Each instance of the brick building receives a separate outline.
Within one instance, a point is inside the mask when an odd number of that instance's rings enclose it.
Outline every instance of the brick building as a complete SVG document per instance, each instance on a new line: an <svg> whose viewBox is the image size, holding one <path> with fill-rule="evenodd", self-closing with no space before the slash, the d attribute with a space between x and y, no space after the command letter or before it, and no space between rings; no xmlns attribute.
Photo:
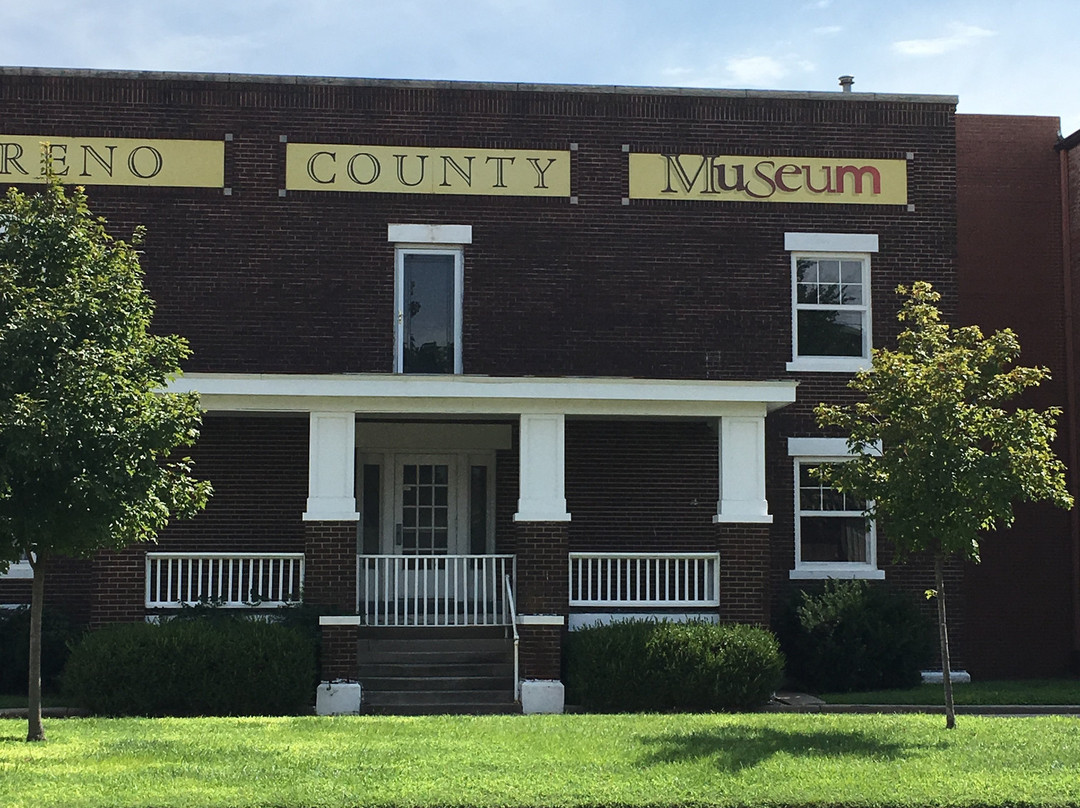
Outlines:
<svg viewBox="0 0 1080 808"><path fill-rule="evenodd" d="M1075 149L1080 133L1061 140L1057 117L958 115L957 120L957 158L959 322L978 324L987 330L1011 327L1020 337L1023 364L1047 366L1053 378L1025 396L1025 404L1038 407L1062 406L1057 450L1071 471L1070 487L1075 496L1078 467L1076 337L1072 321L1078 309L1074 283L1078 266L1076 249L1080 212L1076 209L1080 186ZM1077 668L1080 658L1080 534L1077 509L1068 513L1047 506L1018 505L1013 528L988 535L981 544L982 562L964 570L964 600L970 618L965 631L965 659L974 677L989 678L1055 676Z"/></svg>
<svg viewBox="0 0 1080 808"><path fill-rule="evenodd" d="M958 130L954 96L935 96L522 85L4 69L0 71L0 182L30 182L40 141L50 141L55 165L88 188L92 206L121 238L145 224L145 283L158 305L156 329L186 335L195 351L175 389L198 389L207 412L195 464L217 491L205 514L167 528L158 544L72 563L55 576L51 592L90 625L143 618L201 598L266 609L299 596L326 609L327 677L362 680L365 701L377 705L386 676L362 665L395 644L513 642L526 709L557 709L563 632L611 614L709 615L723 621L768 622L774 605L799 581L829 577L866 578L921 592L930 578L923 564L893 565L885 538L864 527L859 506L816 484L809 468L845 459L844 441L817 429L811 411L817 402L845 400L847 378L897 332L895 285L925 279L943 293L948 314L965 311L957 273ZM953 641L961 665L968 662L969 611L956 599ZM0 602L25 601L30 587L18 565L0 584Z"/></svg>

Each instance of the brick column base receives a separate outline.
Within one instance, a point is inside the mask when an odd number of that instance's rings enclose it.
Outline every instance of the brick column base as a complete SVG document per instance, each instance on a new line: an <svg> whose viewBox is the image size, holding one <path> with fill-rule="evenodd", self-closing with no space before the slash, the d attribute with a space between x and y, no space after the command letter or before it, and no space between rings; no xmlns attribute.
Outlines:
<svg viewBox="0 0 1080 808"><path fill-rule="evenodd" d="M519 626L519 658L521 679L561 680L562 645L565 626L531 626Z"/></svg>
<svg viewBox="0 0 1080 808"><path fill-rule="evenodd" d="M98 553L93 562L94 588L97 594L90 609L90 628L94 629L110 623L139 622L145 620L145 566L146 546L133 546L120 550L105 550Z"/></svg>
<svg viewBox="0 0 1080 808"><path fill-rule="evenodd" d="M720 597L719 616L720 622L735 622L768 626L770 618L770 546L769 542L770 524L718 524L717 544L720 557Z"/></svg>
<svg viewBox="0 0 1080 808"><path fill-rule="evenodd" d="M565 616L568 612L569 589L568 578L568 548L567 527L565 522L519 522L517 526L517 610L519 614L560 614Z"/></svg>
<svg viewBox="0 0 1080 808"><path fill-rule="evenodd" d="M322 644L321 677L323 681L344 680L356 681L358 677L358 656L359 630L357 626L330 625L321 627Z"/></svg>
<svg viewBox="0 0 1080 808"><path fill-rule="evenodd" d="M330 608L341 614L354 614L356 610L356 522L305 522L305 580L303 598L306 603Z"/></svg>
<svg viewBox="0 0 1080 808"><path fill-rule="evenodd" d="M517 611L519 615L561 615L564 619L569 612L568 555L567 526L565 522L518 522L517 527L517 578L516 587ZM520 625L519 630L519 650L522 678L559 680L561 676L563 634L566 626L554 625Z"/></svg>

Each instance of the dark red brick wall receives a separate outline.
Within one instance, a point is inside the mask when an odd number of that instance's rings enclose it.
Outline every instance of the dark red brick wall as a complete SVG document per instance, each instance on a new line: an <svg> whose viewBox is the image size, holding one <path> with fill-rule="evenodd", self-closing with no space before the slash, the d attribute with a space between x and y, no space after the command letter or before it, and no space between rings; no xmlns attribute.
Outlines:
<svg viewBox="0 0 1080 808"><path fill-rule="evenodd" d="M782 376L790 351L789 258L783 247L784 231L878 232L883 252L874 261L873 289L882 300L874 319L887 332L890 290L898 281L924 277L952 286L954 118L950 104L840 98L738 97L370 85L273 83L0 74L0 118L7 133L206 138L234 137L226 149L226 181L232 196L210 189L90 188L91 203L120 236L145 223L147 284L159 305L157 328L187 335L195 351L190 371L387 372L392 369L393 247L385 240L388 222L468 223L474 228L465 263L464 364L466 373L768 379ZM572 173L577 206L567 200L307 192L282 197L285 135L290 141L558 149L577 143ZM877 206L635 201L628 206L625 143L633 150L897 158L911 152L908 195L916 210Z"/></svg>
<svg viewBox="0 0 1080 808"><path fill-rule="evenodd" d="M333 608L339 614L355 614L356 607L356 523L346 522L305 522L305 553L306 557L304 599L306 603Z"/></svg>
<svg viewBox="0 0 1080 808"><path fill-rule="evenodd" d="M93 569L95 597L90 610L90 628L97 628L105 624L121 622L139 622L145 619L145 544L118 551L103 551L94 558Z"/></svg>
<svg viewBox="0 0 1080 808"><path fill-rule="evenodd" d="M567 523L531 522L518 522L516 531L517 537L517 610L519 614L567 614L568 606Z"/></svg>
<svg viewBox="0 0 1080 808"><path fill-rule="evenodd" d="M306 507L308 480L308 449L309 425L307 417L229 416L208 413L204 418L200 442L189 452L195 463L195 476L212 481L214 492L205 510L192 519L174 521L159 536L159 549L180 551L303 552L305 537L302 515Z"/></svg>
<svg viewBox="0 0 1080 808"><path fill-rule="evenodd" d="M767 625L770 619L770 525L744 524L719 524L714 527L720 560L720 601L719 614L721 621Z"/></svg>
<svg viewBox="0 0 1080 808"><path fill-rule="evenodd" d="M1064 260L1062 255L1060 162L1054 147L1058 137L1058 118L957 115L958 238L958 280L960 292L960 322L978 324L988 331L1010 326L1020 337L1023 363L1049 366L1054 378L1024 397L1027 405L1039 407L1066 405ZM1069 515L1047 506L1020 506L1014 528L986 536L982 543L982 563L967 568L962 592L968 616L965 634L968 664L974 677L1054 676L1068 669L1072 647L1073 579ZM1066 457L1068 436L1064 429L1057 450Z"/></svg>
<svg viewBox="0 0 1080 808"><path fill-rule="evenodd" d="M593 421L568 421L566 427L566 499L573 520L567 526L570 551L662 551L675 552L714 551L715 533L712 522L718 497L718 441L715 430L703 422Z"/></svg>
<svg viewBox="0 0 1080 808"><path fill-rule="evenodd" d="M519 654L520 676L524 679L544 679L557 680L561 678L562 641L565 628L557 626L527 626L519 626Z"/></svg>
<svg viewBox="0 0 1080 808"><path fill-rule="evenodd" d="M956 137L952 104L845 97L738 96L430 87L384 83L303 83L0 73L0 115L4 133L222 139L227 132L225 195L218 189L89 188L91 205L122 238L144 223L147 284L158 305L156 329L187 335L195 350L188 371L291 373L389 372L393 366L393 246L386 241L387 223L472 224L474 242L465 249L463 361L465 373L752 380L786 378L791 351L790 255L783 249L785 231L877 233L881 244L871 269L874 344L884 345L895 332L895 285L931 279L955 311ZM497 547L515 552L534 580L519 580L523 610L565 611L567 549L716 548L730 560L724 618L763 622L790 566L792 481L783 436L819 434L810 412L817 402L849 399L843 374L800 374L799 402L769 417L768 495L778 516L772 528L711 525L717 495L716 438L703 423L567 423L567 501L574 521L557 527L516 524L517 452L500 452L497 461ZM309 552L308 599L353 602L353 527L300 523L306 492L307 424L303 419L209 418L195 459L219 492L204 515L164 532L162 546L190 549L236 543L246 549L300 549ZM294 142L565 149L574 142L572 181L578 204L561 199L292 192L283 198L285 137ZM909 164L909 209L881 206L636 201L623 206L628 180L625 144L633 151L871 158L913 158Z"/></svg>
<svg viewBox="0 0 1080 808"><path fill-rule="evenodd" d="M321 626L321 633L321 675L323 681L332 681L336 679L356 681L358 677L358 653L359 629L355 626Z"/></svg>

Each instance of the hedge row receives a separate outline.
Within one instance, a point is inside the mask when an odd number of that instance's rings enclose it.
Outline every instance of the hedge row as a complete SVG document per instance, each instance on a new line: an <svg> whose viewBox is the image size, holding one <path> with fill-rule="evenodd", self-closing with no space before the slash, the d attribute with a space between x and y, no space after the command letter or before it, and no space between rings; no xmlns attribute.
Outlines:
<svg viewBox="0 0 1080 808"><path fill-rule="evenodd" d="M111 625L89 634L72 652L63 676L64 691L74 702L96 713L115 716L268 715L295 714L309 711L314 700L315 651L311 640L296 630L261 619L231 619L171 620L160 624L142 623Z"/></svg>
<svg viewBox="0 0 1080 808"><path fill-rule="evenodd" d="M593 711L717 711L750 709L766 703L782 678L783 659L774 636L762 628L740 625L720 625L703 622L682 623L634 620L570 632L566 647L568 700Z"/></svg>

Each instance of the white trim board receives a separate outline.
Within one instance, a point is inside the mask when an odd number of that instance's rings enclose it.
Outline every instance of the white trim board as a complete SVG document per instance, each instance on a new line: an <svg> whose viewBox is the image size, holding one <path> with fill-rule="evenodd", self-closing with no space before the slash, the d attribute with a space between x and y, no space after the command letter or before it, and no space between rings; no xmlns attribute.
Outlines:
<svg viewBox="0 0 1080 808"><path fill-rule="evenodd" d="M378 414L416 413L517 415L527 413L559 413L570 415L681 417L761 416L795 401L796 381L737 382L727 381L553 377L502 377L455 375L433 376L389 374L322 375L318 374L249 374L193 373L174 379L166 389L171 392L199 392L206 411L327 412L333 411Z"/></svg>
<svg viewBox="0 0 1080 808"><path fill-rule="evenodd" d="M436 244L451 245L464 245L472 243L472 225L398 224L390 223L388 227L388 241L400 244L415 244L432 245Z"/></svg>
<svg viewBox="0 0 1080 808"><path fill-rule="evenodd" d="M879 252L879 240L877 234L810 233L797 232L785 233L785 250L793 252L832 252L875 253Z"/></svg>

